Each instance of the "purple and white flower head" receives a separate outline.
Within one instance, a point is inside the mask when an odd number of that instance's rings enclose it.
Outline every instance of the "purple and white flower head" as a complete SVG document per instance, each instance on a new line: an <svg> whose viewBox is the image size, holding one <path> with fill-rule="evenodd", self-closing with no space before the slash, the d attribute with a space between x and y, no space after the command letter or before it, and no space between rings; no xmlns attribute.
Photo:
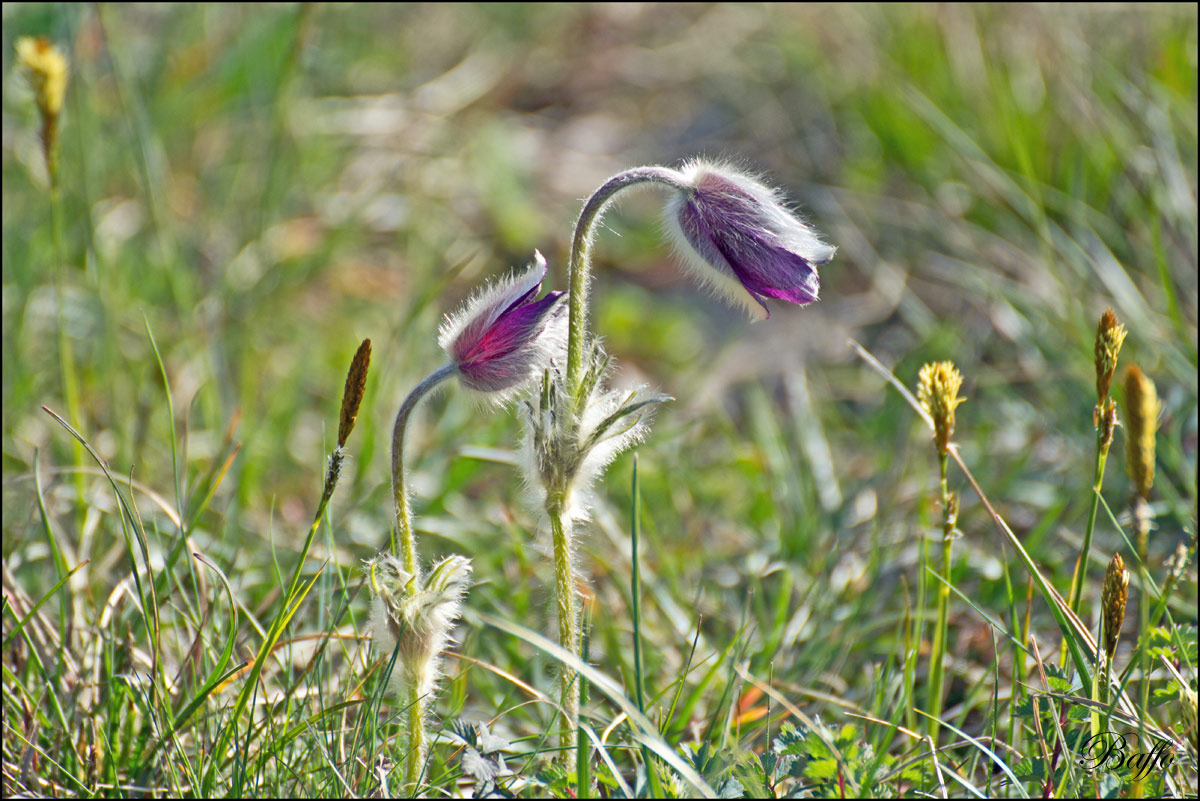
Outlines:
<svg viewBox="0 0 1200 801"><path fill-rule="evenodd" d="M546 261L540 252L535 251L535 263L525 272L505 278L480 291L458 311L447 317L439 332L439 344L449 355L460 379L466 387L501 400L542 373L553 356L561 352L565 345L567 320L564 307L560 302L564 292L550 292L540 299L535 300L547 271Z"/></svg>
<svg viewBox="0 0 1200 801"><path fill-rule="evenodd" d="M816 267L831 260L837 248L823 243L815 232L787 207L780 193L748 175L727 166L696 160L686 163L679 171L687 188L672 194L665 209L666 227L676 247L696 276L716 293L745 308L752 316L762 320L770 315L764 300L770 296L803 306L818 299L819 279Z"/></svg>

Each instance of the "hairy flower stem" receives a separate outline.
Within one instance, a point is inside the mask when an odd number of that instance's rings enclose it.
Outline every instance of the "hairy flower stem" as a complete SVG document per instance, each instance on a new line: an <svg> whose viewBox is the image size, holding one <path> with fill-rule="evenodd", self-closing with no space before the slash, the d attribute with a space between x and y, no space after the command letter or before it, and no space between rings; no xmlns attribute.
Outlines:
<svg viewBox="0 0 1200 801"><path fill-rule="evenodd" d="M588 311L588 290L591 248L595 229L608 205L620 191L630 187L648 183L658 183L682 191L687 191L688 187L679 172L665 167L647 166L630 169L620 173L606 181L585 203L575 227L569 264L569 306L567 376L567 386L577 410L582 399L575 397L579 386L583 364L584 344Z"/></svg>
<svg viewBox="0 0 1200 801"><path fill-rule="evenodd" d="M419 576L419 567L416 557L415 539L412 528L412 515L404 478L403 455L404 439L409 418L412 412L422 398L455 372L454 366L448 364L426 377L405 399L395 419L392 440L392 486L396 509L396 525L392 540L392 552L402 558L405 569L414 577Z"/></svg>
<svg viewBox="0 0 1200 801"><path fill-rule="evenodd" d="M579 609L579 600L576 591L572 549L570 539L570 523L565 518L562 494L548 495L547 507L553 538L560 645L573 655L579 656L581 647ZM577 731L580 707L580 693L576 670L564 663L560 672L561 704L568 718L564 726L561 743L565 754L570 755L577 745Z"/></svg>
<svg viewBox="0 0 1200 801"><path fill-rule="evenodd" d="M561 430L564 437L572 440L577 434L586 394L581 391L588 312L588 292L591 248L595 229L608 205L622 189L653 182L686 192L687 185L677 171L665 167L647 166L624 171L606 181L585 203L575 226L569 263L568 332L566 383L569 421ZM575 590L570 522L566 518L566 490L547 487L545 506L553 536L559 621L560 645L575 656L580 656L579 605ZM563 736L563 747L573 749L576 744L579 708L579 689L574 670L564 664L561 677L562 703L568 717ZM570 447L564 442L561 451L566 452Z"/></svg>
<svg viewBox="0 0 1200 801"><path fill-rule="evenodd" d="M406 790L413 798L417 797L421 770L427 748L425 728L424 699L420 697L418 687L411 681L407 701L409 706L408 711L409 740L404 769L404 781Z"/></svg>
<svg viewBox="0 0 1200 801"><path fill-rule="evenodd" d="M944 451L939 451L940 480L943 514L943 552L942 579L938 587L936 622L931 655L929 692L930 722L929 734L936 745L943 702L944 668L948 621L949 585L951 569L951 549L955 524L955 513L947 479L948 454Z"/></svg>
<svg viewBox="0 0 1200 801"><path fill-rule="evenodd" d="M409 417L421 399L455 372L454 366L449 364L440 368L421 381L404 400L395 420L392 439L392 485L396 508L396 522L392 542L392 552L400 556L405 568L415 581L419 581L419 564L417 558L411 511L404 474L403 459L404 438ZM415 796L421 767L426 749L424 702L416 682L410 680L408 694L408 718L409 742L405 765L405 782Z"/></svg>

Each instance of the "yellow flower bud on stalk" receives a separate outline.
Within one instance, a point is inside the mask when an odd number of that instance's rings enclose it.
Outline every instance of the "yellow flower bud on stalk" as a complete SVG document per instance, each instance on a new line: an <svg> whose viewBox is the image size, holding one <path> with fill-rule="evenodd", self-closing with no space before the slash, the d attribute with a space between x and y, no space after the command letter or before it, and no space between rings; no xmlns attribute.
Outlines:
<svg viewBox="0 0 1200 801"><path fill-rule="evenodd" d="M1102 405L1109 394L1112 379L1115 373L1119 352L1127 334L1126 328L1119 323L1111 308L1103 313L1098 325L1094 348L1096 377L1097 403Z"/></svg>
<svg viewBox="0 0 1200 801"><path fill-rule="evenodd" d="M948 630L948 609L952 562L950 549L957 530L959 507L957 495L949 491L947 472L950 439L954 432L956 421L955 409L966 399L958 396L963 380L960 372L948 361L926 364L919 370L917 399L933 423L935 444L939 460L942 513L943 554L942 579L938 588L936 619L929 672L929 707L932 715L929 730L930 737L936 742L943 702L944 666Z"/></svg>
<svg viewBox="0 0 1200 801"><path fill-rule="evenodd" d="M956 421L955 414L956 407L966 399L957 397L963 380L961 374L954 366L952 362L944 361L936 363L928 363L921 368L918 379L918 399L923 408L933 419L935 431L935 440L940 453L946 453L950 439L954 431Z"/></svg>
<svg viewBox="0 0 1200 801"><path fill-rule="evenodd" d="M1091 546L1096 523L1104 472L1110 447L1118 423L1117 404L1109 395L1120 351L1127 334L1125 327L1119 323L1112 309L1107 308L1098 323L1094 344L1094 359L1097 400L1093 414L1093 421L1096 431L1096 447L1093 474L1092 495L1088 520L1081 549L1076 560L1067 597L1071 610L1078 612L1085 582ZM1062 650L1062 664L1065 664L1066 652L1065 646Z"/></svg>
<svg viewBox="0 0 1200 801"><path fill-rule="evenodd" d="M32 88L42 121L43 152L52 184L56 183L56 150L58 118L62 108L69 76L69 62L63 53L46 37L21 37L16 44L18 62L25 70Z"/></svg>

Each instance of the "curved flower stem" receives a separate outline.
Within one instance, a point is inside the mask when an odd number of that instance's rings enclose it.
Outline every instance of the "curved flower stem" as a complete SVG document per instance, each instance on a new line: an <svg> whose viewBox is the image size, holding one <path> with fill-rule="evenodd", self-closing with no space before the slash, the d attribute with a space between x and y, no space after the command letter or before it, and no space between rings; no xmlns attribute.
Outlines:
<svg viewBox="0 0 1200 801"><path fill-rule="evenodd" d="M415 579L420 576L412 523L412 516L404 477L403 458L404 439L409 417L422 398L455 372L455 365L447 364L429 375L412 390L403 402L394 422L392 441L392 485L396 508L396 523L392 541L392 552L400 554L406 571ZM416 797L421 765L425 756L426 742L424 711L424 699L420 696L418 683L410 678L408 696L408 719L409 739L404 772L406 788Z"/></svg>
<svg viewBox="0 0 1200 801"><path fill-rule="evenodd" d="M657 183L684 192L688 187L680 172L661 166L646 166L623 171L608 180L587 199L575 226L569 263L569 309L566 384L570 421L562 429L562 437L575 438L586 392L581 392L588 309L588 291L591 246L595 229L609 203L624 189L645 183ZM579 604L574 585L575 576L570 538L570 523L565 519L566 489L548 487L545 506L553 536L559 623L559 641L561 646L575 656L580 656ZM562 743L565 748L573 750L576 746L580 701L579 687L575 671L564 664L561 676L562 704L567 717Z"/></svg>
<svg viewBox="0 0 1200 801"><path fill-rule="evenodd" d="M547 506L553 538L559 625L559 644L572 655L579 656L581 645L579 613L579 600L576 592L569 524L565 519L562 497L548 499ZM580 707L580 690L576 671L564 663L560 675L561 702L568 719L564 725L561 743L567 755L573 752L577 744L577 731Z"/></svg>
<svg viewBox="0 0 1200 801"><path fill-rule="evenodd" d="M420 573L416 557L415 540L412 529L412 517L404 478L403 457L404 438L409 417L421 399L456 370L453 364L447 364L426 377L405 399L395 419L392 440L392 486L396 509L396 527L392 542L392 551L402 557L405 569L414 577Z"/></svg>
<svg viewBox="0 0 1200 801"><path fill-rule="evenodd" d="M583 363L584 335L587 325L588 303L587 295L590 266L590 253L594 230L607 206L621 190L645 183L659 183L683 192L689 188L680 173L669 168L658 166L647 166L626 170L609 179L586 201L575 226L569 263L569 314L567 368L567 386L574 402L580 401L575 396L579 383Z"/></svg>

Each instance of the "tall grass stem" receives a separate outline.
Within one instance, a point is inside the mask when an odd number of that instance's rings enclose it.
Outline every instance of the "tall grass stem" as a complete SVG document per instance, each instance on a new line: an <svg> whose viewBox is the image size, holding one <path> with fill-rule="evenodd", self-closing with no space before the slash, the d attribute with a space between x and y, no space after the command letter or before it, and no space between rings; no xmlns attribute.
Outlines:
<svg viewBox="0 0 1200 801"><path fill-rule="evenodd" d="M634 643L634 661L636 698L639 711L645 715L645 677L642 642L641 619L640 556L639 552L640 536L640 486L638 474L638 456L634 452L631 482L631 555L632 571L631 582L632 620ZM657 773L654 766L649 748L643 743L641 747L644 767L646 771L651 797L660 798L664 797Z"/></svg>
<svg viewBox="0 0 1200 801"><path fill-rule="evenodd" d="M947 481L948 454L944 451L939 453L940 483L943 515L942 530L942 579L938 587L936 618L930 665L929 702L930 713L929 734L936 744L943 703L946 646L952 558L951 551L955 526L953 504Z"/></svg>
<svg viewBox="0 0 1200 801"><path fill-rule="evenodd" d="M63 222L61 191L56 170L52 168L51 155L46 154L47 167L50 171L50 201L51 227L57 265L55 270L56 320L63 397L70 422L78 430L82 430L80 395L77 369L70 337L64 319L63 283L66 277L67 266L62 228ZM84 447L76 441L73 445L73 457L75 468L75 481L78 503L78 524L82 528L85 503Z"/></svg>
<svg viewBox="0 0 1200 801"><path fill-rule="evenodd" d="M1086 581L1087 567L1098 511L1106 462L1111 439L1105 436L1102 423L1097 432L1097 443L1090 509L1082 547L1074 569L1070 587L1068 604L1072 611L1078 613L1084 585Z"/></svg>

